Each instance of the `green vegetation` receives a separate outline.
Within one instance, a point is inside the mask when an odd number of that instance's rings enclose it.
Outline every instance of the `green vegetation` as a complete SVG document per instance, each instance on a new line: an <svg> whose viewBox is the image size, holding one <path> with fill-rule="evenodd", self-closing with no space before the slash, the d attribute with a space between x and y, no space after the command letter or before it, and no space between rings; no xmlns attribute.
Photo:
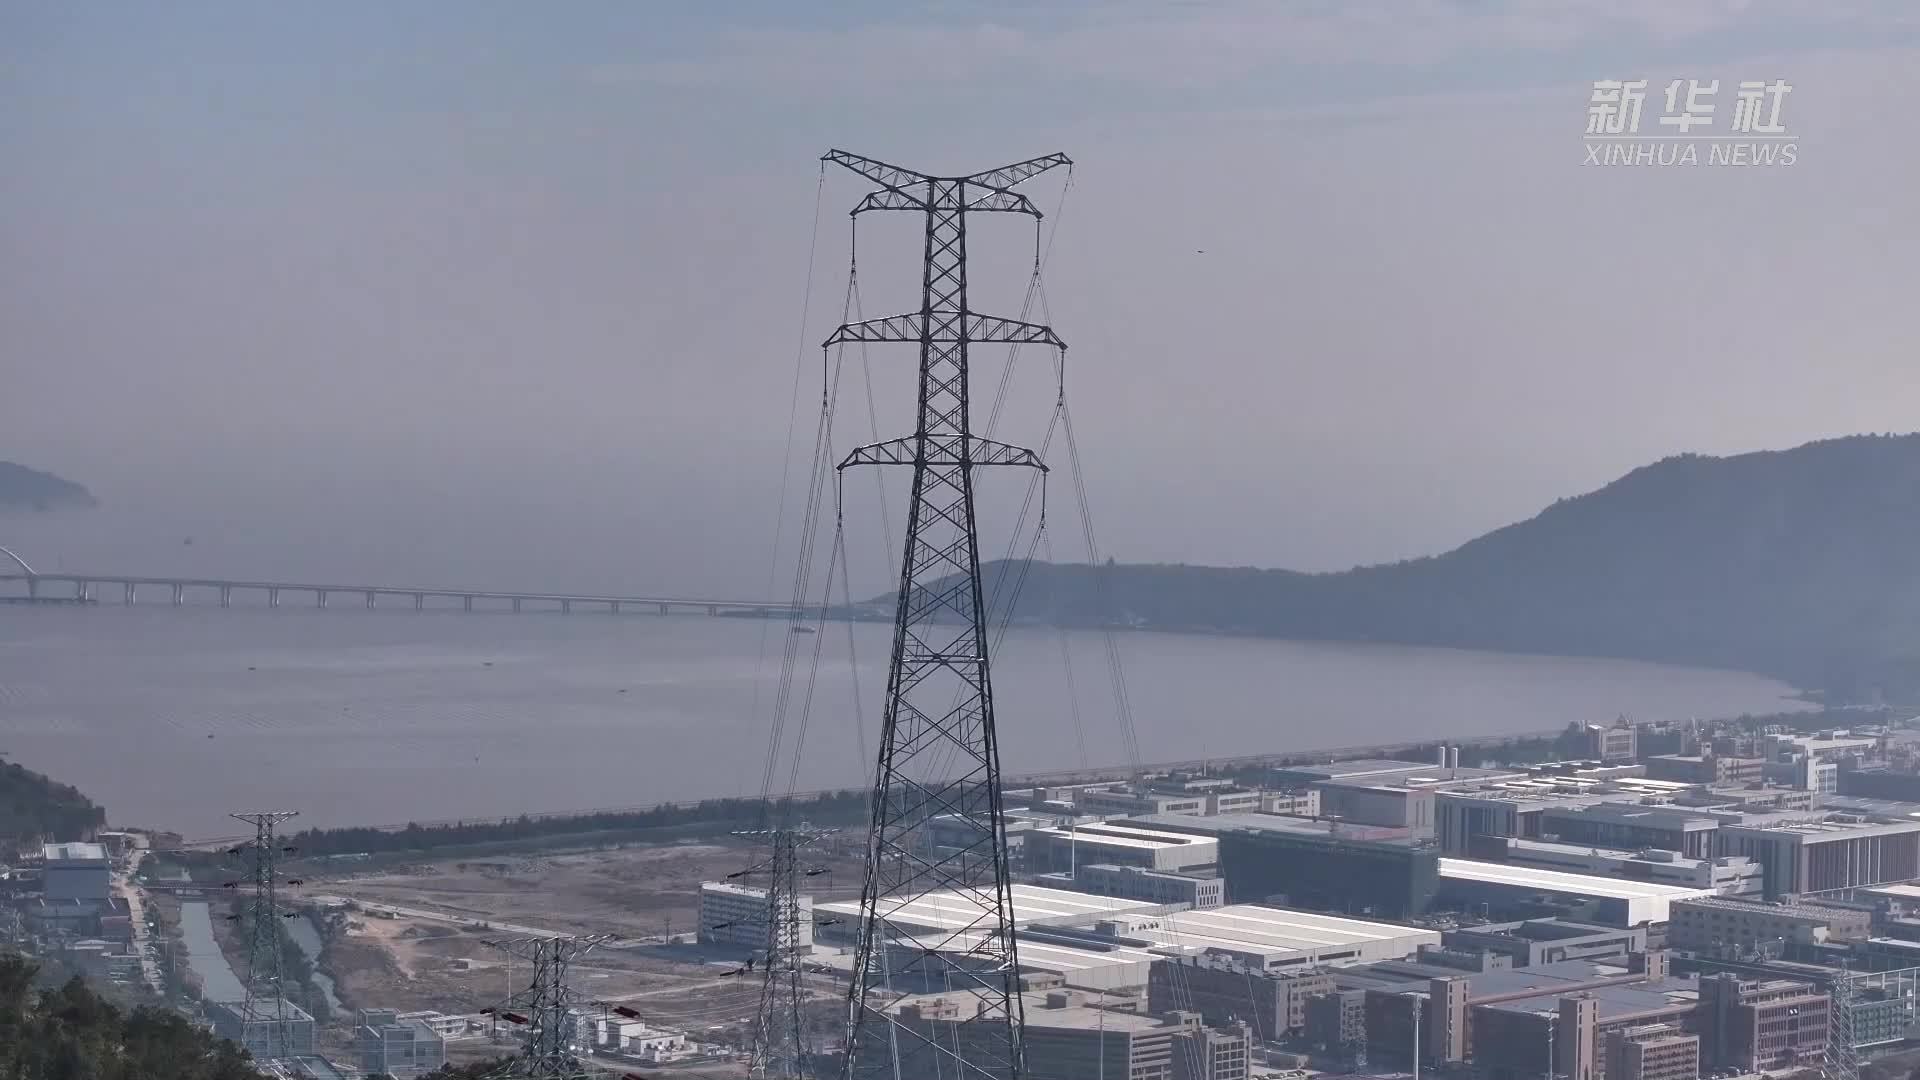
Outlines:
<svg viewBox="0 0 1920 1080"><path fill-rule="evenodd" d="M97 505L97 501L85 487L49 473L36 470L9 461L0 461L0 509L23 508L42 511L66 507L82 508Z"/></svg>
<svg viewBox="0 0 1920 1080"><path fill-rule="evenodd" d="M15 953L0 954L0 1076L13 1080L264 1080L240 1047L193 1027L183 1016L168 1009L147 1007L124 1011L99 997L76 977L57 989L35 991L36 965Z"/></svg>
<svg viewBox="0 0 1920 1080"><path fill-rule="evenodd" d="M80 839L106 824L106 812L76 789L15 764L0 762L0 858L11 858L20 851L50 841Z"/></svg>
<svg viewBox="0 0 1920 1080"><path fill-rule="evenodd" d="M588 834L601 842L617 842L625 838L659 840L664 829L681 836L709 836L761 825L769 816L769 804L759 799L724 798L638 810L541 817L524 816L493 822L464 822L430 825L411 824L396 830L361 827L305 830L287 839L303 858L395 852L426 852L448 847L541 841ZM775 812L825 826L864 822L870 810L869 796L862 792L840 791L777 802Z"/></svg>
<svg viewBox="0 0 1920 1080"><path fill-rule="evenodd" d="M1844 700L1920 699L1920 440L1920 435L1852 437L1724 458L1682 454L1639 469L1595 492L1557 502L1532 519L1494 531L1443 555L1334 573L1165 565L1108 565L1103 597L1092 566L1034 564L1016 614L1075 626L1119 622L1146 628L1629 658L1753 670ZM989 566L988 585L1017 567Z"/></svg>

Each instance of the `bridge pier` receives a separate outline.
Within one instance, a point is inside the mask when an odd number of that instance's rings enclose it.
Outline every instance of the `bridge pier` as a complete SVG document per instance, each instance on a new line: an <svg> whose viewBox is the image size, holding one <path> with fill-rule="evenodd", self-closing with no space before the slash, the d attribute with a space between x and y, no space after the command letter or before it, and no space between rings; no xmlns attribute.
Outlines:
<svg viewBox="0 0 1920 1080"><path fill-rule="evenodd" d="M376 603L375 599L376 593L368 590L365 594L365 605L368 610L375 610Z"/></svg>
<svg viewBox="0 0 1920 1080"><path fill-rule="evenodd" d="M232 587L229 585L224 585L220 587L219 596L219 603L222 608L230 608L232 604Z"/></svg>
<svg viewBox="0 0 1920 1080"><path fill-rule="evenodd" d="M27 580L28 595L30 600L37 600L39 592L39 582L37 577L30 577Z"/></svg>
<svg viewBox="0 0 1920 1080"><path fill-rule="evenodd" d="M616 615L621 614L621 602L618 600L611 600L609 603L609 613Z"/></svg>
<svg viewBox="0 0 1920 1080"><path fill-rule="evenodd" d="M572 601L568 599L561 599L561 612L564 614L570 614Z"/></svg>
<svg viewBox="0 0 1920 1080"><path fill-rule="evenodd" d="M268 588L268 603L270 608L277 609L280 605L280 589L276 587Z"/></svg>
<svg viewBox="0 0 1920 1080"><path fill-rule="evenodd" d="M658 614L663 616L669 614L669 605L665 603L660 603L658 606Z"/></svg>
<svg viewBox="0 0 1920 1080"><path fill-rule="evenodd" d="M707 610L707 614L710 616L718 616L720 608L716 605L708 605Z"/></svg>
<svg viewBox="0 0 1920 1080"><path fill-rule="evenodd" d="M421 593L415 593L413 597L414 601L414 609L416 612L424 610L425 595Z"/></svg>
<svg viewBox="0 0 1920 1080"><path fill-rule="evenodd" d="M184 602L184 584L176 582L171 585L171 604L176 607L183 606Z"/></svg>
<svg viewBox="0 0 1920 1080"><path fill-rule="evenodd" d="M321 609L325 609L328 605L328 593L324 590L316 590L316 606Z"/></svg>
<svg viewBox="0 0 1920 1080"><path fill-rule="evenodd" d="M127 606L133 606L136 602L136 587L134 583L126 581L123 585L123 603Z"/></svg>
<svg viewBox="0 0 1920 1080"><path fill-rule="evenodd" d="M521 613L521 600L515 597L512 601L512 611L515 613Z"/></svg>
<svg viewBox="0 0 1920 1080"><path fill-rule="evenodd" d="M470 595L467 595L462 597L464 611L469 613L473 611L474 597Z"/></svg>

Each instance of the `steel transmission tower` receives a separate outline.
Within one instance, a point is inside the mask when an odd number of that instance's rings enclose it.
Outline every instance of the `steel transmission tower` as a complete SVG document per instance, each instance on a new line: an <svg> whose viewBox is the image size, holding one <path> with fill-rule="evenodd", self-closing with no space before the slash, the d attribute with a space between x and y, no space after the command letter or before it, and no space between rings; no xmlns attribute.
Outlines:
<svg viewBox="0 0 1920 1080"><path fill-rule="evenodd" d="M741 832L736 835L766 839L771 851L762 867L767 876L768 920L762 986L753 1037L750 1075L771 1080L796 1080L806 1075L807 1051L804 1039L802 948L802 916L798 886L805 873L799 855L809 844L830 832L803 825L794 828Z"/></svg>
<svg viewBox="0 0 1920 1080"><path fill-rule="evenodd" d="M611 934L586 937L529 937L484 942L525 963L533 976L527 989L513 993L503 1007L489 1010L495 1015L525 1027L521 1052L506 1064L499 1077L575 1078L594 1075L574 1054L573 1045L578 1023L568 1014L583 1006L568 986L568 968L574 960L610 938Z"/></svg>
<svg viewBox="0 0 1920 1080"><path fill-rule="evenodd" d="M283 978L276 865L281 845L276 833L278 823L297 816L297 811L231 813L232 818L255 825L254 839L229 851L230 855L242 855L249 860L252 895L242 912L242 924L249 940L244 999L241 1016L243 1041L248 1047L265 1049L259 1056L269 1060L289 1057L293 1054L292 1033ZM259 1039L256 1034L261 1026L267 1026L267 1038Z"/></svg>
<svg viewBox="0 0 1920 1080"><path fill-rule="evenodd" d="M966 225L969 212L1020 212L1037 220L1041 213L1015 186L1070 160L1060 153L962 177L934 177L836 150L823 157L879 185L851 213L896 209L925 215L922 297L919 311L843 325L824 343L889 342L917 344L919 352L917 423L912 435L855 449L838 467L875 463L912 466L912 482L862 898L862 914L848 1008L847 1076L933 1075L1011 1080L1021 1074L1021 1011L975 508L975 467L992 464L1046 468L1032 451L976 437L970 429L969 348L977 343L1066 347L1048 326L975 313L968 306ZM933 1038L929 1027L900 1023L893 1010L899 996L933 990L959 1000L966 1036ZM970 902L962 925L928 939L891 920L896 910L929 893L951 891ZM923 825L936 816L954 824L960 838L934 852L918 841Z"/></svg>

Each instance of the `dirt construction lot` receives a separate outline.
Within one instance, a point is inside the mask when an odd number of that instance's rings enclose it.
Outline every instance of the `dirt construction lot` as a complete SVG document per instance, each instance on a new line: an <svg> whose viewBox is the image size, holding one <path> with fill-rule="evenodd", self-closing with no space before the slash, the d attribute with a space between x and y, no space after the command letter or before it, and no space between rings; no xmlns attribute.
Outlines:
<svg viewBox="0 0 1920 1080"><path fill-rule="evenodd" d="M332 937L323 960L346 1006L471 1012L501 1002L509 989L524 990L531 973L484 941L512 936L510 926L574 934L612 934L617 936L574 963L570 983L585 998L628 1005L650 1022L722 1042L742 1037L758 1001L759 976L736 974L745 955L664 942L668 932L690 943L696 927L698 885L750 866L760 853L744 843L677 843L587 851L458 857L344 876L309 873L307 893L347 897L361 908L346 917L344 933ZM824 856L814 862L828 871L809 878L804 888L819 901L858 895L860 869L853 859ZM407 912L390 918L382 904L445 917L432 919ZM824 999L833 989L824 983L818 988Z"/></svg>

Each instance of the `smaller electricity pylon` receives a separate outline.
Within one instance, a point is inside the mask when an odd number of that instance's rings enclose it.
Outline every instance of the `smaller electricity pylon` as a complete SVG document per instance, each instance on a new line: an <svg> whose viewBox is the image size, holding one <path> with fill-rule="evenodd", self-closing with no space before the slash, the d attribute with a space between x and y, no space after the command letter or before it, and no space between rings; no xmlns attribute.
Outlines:
<svg viewBox="0 0 1920 1080"><path fill-rule="evenodd" d="M282 969L280 919L276 891L276 862L283 849L275 831L278 823L296 816L298 811L238 812L229 816L256 826L254 839L228 850L228 856L248 858L252 895L240 915L249 946L241 1018L243 1044L257 1056L266 1060L285 1059L295 1052Z"/></svg>
<svg viewBox="0 0 1920 1080"><path fill-rule="evenodd" d="M578 1078L596 1075L573 1051L578 1029L577 1016L593 1005L577 997L568 986L568 969L573 961L614 936L604 934L585 937L561 936L488 940L487 944L523 961L532 973L532 981L524 990L516 991L499 1007L484 1011L524 1028L521 1051L494 1075L499 1078Z"/></svg>
<svg viewBox="0 0 1920 1080"><path fill-rule="evenodd" d="M801 879L822 871L801 866L801 851L833 831L802 824L796 827L735 832L736 836L766 840L770 850L765 861L745 873L766 875L767 919L762 987L751 1047L750 1076L772 1080L801 1080L807 1075L802 958L811 932L804 934L799 889Z"/></svg>

